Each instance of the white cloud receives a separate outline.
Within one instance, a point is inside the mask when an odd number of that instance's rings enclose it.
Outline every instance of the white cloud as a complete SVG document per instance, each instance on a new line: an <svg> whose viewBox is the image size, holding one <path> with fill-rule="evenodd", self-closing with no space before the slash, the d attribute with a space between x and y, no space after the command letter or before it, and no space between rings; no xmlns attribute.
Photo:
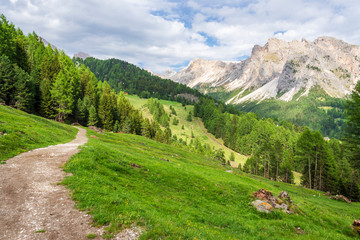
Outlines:
<svg viewBox="0 0 360 240"><path fill-rule="evenodd" d="M11 0L0 3L0 8L7 18L26 33L35 31L53 44L64 50L70 55L79 51L87 52L93 56L103 58L114 57L138 64L155 72L161 72L173 66L179 66L186 63L196 57L211 59L234 60L242 56L250 54L252 46L256 44L264 45L271 36L289 40L305 38L311 41L320 36L329 35L342 39L353 44L360 44L360 2L356 0L345 1L335 0L323 1L291 0L266 0L262 1L240 0L191 0L187 1L153 0L111 0L106 1L36 0ZM206 44L207 39L204 34L215 39L217 44L211 45Z"/></svg>

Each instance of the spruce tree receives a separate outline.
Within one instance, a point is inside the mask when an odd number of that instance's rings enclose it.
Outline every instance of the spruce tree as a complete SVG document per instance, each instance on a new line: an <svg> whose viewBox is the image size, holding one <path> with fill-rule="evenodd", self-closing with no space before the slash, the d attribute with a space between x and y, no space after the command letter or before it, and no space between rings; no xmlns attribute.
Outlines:
<svg viewBox="0 0 360 240"><path fill-rule="evenodd" d="M16 108L25 111L30 112L33 110L34 98L34 86L30 76L22 69L16 66L15 69L15 88L14 105Z"/></svg>
<svg viewBox="0 0 360 240"><path fill-rule="evenodd" d="M88 126L97 126L98 122L98 115L94 106L92 104L89 109L89 113Z"/></svg>
<svg viewBox="0 0 360 240"><path fill-rule="evenodd" d="M352 93L351 96L346 105L346 109L345 113L347 119L346 134L345 139L347 147L351 152L349 156L352 161L353 166L360 170L360 81L358 81L355 88Z"/></svg>
<svg viewBox="0 0 360 240"><path fill-rule="evenodd" d="M9 59L7 56L2 55L1 57L0 55L0 102L4 102L4 103L9 105L13 98L15 88L14 85L15 81L14 72L13 68Z"/></svg>

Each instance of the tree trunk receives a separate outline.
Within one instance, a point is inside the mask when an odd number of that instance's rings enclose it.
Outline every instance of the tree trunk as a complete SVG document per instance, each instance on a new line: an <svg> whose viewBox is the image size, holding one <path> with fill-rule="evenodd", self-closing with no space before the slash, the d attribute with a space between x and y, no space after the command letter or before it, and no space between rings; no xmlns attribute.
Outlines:
<svg viewBox="0 0 360 240"><path fill-rule="evenodd" d="M264 169L263 176L265 179L266 175L266 156L265 158L266 154L264 157L263 164Z"/></svg>
<svg viewBox="0 0 360 240"><path fill-rule="evenodd" d="M315 156L316 156L315 161L315 165L314 180L314 189L320 189L316 187L318 187L317 172L317 166L318 162L317 155L317 150Z"/></svg>
<svg viewBox="0 0 360 240"><path fill-rule="evenodd" d="M319 170L320 174L319 172L320 177L319 182L319 190L322 190L322 168L320 164L320 169Z"/></svg>
<svg viewBox="0 0 360 240"><path fill-rule="evenodd" d="M310 154L308 154L308 167L309 181L309 188L311 189L312 188L311 173L311 167L310 158Z"/></svg>
<svg viewBox="0 0 360 240"><path fill-rule="evenodd" d="M279 163L277 158L276 162L277 166L276 167L276 176L275 180L278 181L278 175Z"/></svg>
<svg viewBox="0 0 360 240"><path fill-rule="evenodd" d="M267 168L268 172L268 177L270 180L270 156L271 158L270 153L269 151L268 156L268 170Z"/></svg>

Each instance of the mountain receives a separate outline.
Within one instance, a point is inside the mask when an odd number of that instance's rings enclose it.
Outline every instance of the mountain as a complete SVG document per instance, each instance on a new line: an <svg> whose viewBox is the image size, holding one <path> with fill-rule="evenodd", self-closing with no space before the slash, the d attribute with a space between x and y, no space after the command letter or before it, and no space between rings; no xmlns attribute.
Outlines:
<svg viewBox="0 0 360 240"><path fill-rule="evenodd" d="M91 57L88 53L80 52L74 54L74 58L80 58L84 60L89 57Z"/></svg>
<svg viewBox="0 0 360 240"><path fill-rule="evenodd" d="M317 86L329 96L342 98L351 92L355 85L360 74L360 46L349 44L343 41L330 37L321 37L310 43L304 39L300 41L295 40L290 42L272 38L263 46L255 45L249 58L239 62L228 62L207 60L196 58L184 69L176 73L166 74L166 78L196 88L205 93L222 92L227 103L236 104L252 101L260 102L270 98L290 101L296 96L296 100L301 96L308 95L310 89Z"/></svg>

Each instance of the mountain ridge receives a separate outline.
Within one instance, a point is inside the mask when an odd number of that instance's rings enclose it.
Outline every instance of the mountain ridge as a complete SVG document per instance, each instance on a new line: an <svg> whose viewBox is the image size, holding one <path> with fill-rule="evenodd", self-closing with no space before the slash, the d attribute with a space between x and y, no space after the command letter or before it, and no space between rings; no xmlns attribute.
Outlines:
<svg viewBox="0 0 360 240"><path fill-rule="evenodd" d="M329 96L342 98L351 93L360 75L360 46L349 44L341 40L331 37L320 37L312 42L302 39L301 41L295 40L289 42L271 37L263 47L255 45L249 58L239 62L226 62L218 60L208 60L197 58L191 61L187 67L176 73L167 72L164 77L200 90L205 93L213 91L220 91L227 92L238 91L238 93L226 100L226 103L237 104L249 101L255 101L259 102L271 98L289 101L298 93L302 96L307 95L312 87L318 86L324 90Z"/></svg>

